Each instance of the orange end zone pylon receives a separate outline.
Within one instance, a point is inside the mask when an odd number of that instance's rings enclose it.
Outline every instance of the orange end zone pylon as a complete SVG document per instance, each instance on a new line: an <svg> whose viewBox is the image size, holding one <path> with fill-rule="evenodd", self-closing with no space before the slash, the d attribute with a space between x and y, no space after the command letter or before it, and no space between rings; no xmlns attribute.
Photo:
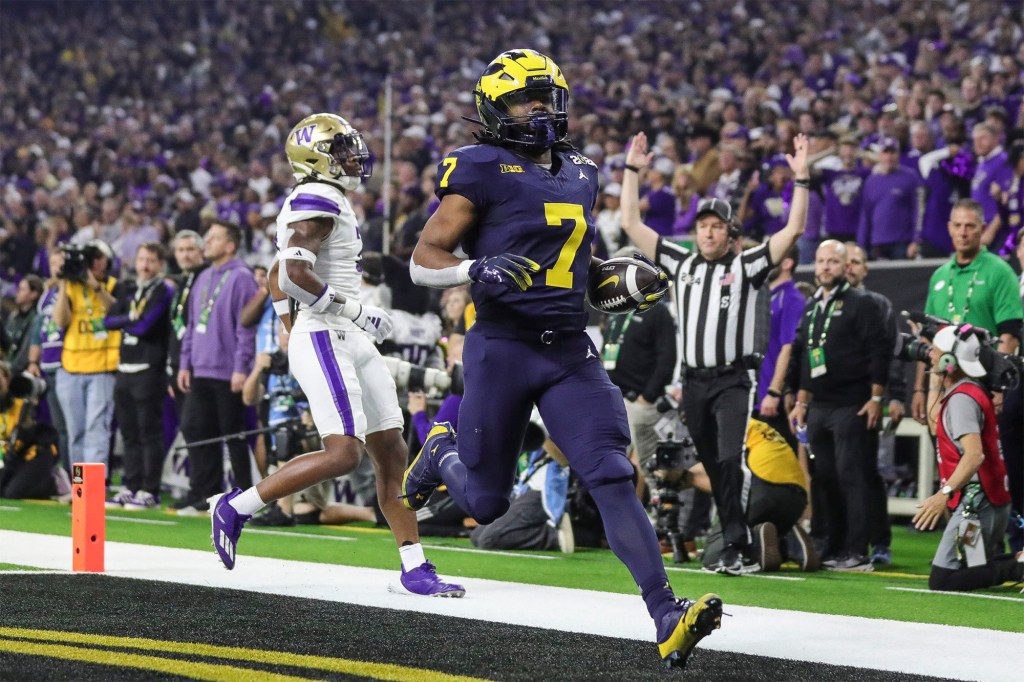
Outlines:
<svg viewBox="0 0 1024 682"><path fill-rule="evenodd" d="M105 522L105 465L101 463L80 463L72 465L72 529L73 551L72 570L76 572L104 572Z"/></svg>

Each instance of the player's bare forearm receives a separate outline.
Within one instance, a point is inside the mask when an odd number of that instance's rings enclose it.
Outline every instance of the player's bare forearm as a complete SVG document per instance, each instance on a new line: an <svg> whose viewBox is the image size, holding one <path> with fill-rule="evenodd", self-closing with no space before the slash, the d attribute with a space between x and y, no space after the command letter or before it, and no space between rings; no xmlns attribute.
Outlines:
<svg viewBox="0 0 1024 682"><path fill-rule="evenodd" d="M280 288L278 280L279 274L280 260L275 260L268 274L268 282L271 300L274 304L278 304L283 301L287 301L288 297ZM292 321L290 312L278 315L281 320L286 332L291 333Z"/></svg>

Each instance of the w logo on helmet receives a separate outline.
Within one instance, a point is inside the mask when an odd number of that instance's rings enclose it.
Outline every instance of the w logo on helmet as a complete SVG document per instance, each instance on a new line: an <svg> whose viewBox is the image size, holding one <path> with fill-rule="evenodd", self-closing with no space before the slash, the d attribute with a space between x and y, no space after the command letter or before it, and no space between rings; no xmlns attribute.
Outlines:
<svg viewBox="0 0 1024 682"><path fill-rule="evenodd" d="M316 127L316 123L302 128L295 131L296 144L300 145L309 143L312 141L313 133Z"/></svg>

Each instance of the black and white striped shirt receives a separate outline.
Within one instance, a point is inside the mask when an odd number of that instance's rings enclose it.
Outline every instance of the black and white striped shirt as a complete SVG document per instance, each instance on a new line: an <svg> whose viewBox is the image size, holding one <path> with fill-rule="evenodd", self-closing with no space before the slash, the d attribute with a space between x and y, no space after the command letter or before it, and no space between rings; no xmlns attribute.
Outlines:
<svg viewBox="0 0 1024 682"><path fill-rule="evenodd" d="M765 282L772 266L768 243L743 251L738 257L731 251L719 260L709 262L696 250L692 251L660 238L657 250L657 264L664 269L675 286L674 296L678 326L677 353L683 367L696 368L722 367L760 351L755 341L757 292Z"/></svg>

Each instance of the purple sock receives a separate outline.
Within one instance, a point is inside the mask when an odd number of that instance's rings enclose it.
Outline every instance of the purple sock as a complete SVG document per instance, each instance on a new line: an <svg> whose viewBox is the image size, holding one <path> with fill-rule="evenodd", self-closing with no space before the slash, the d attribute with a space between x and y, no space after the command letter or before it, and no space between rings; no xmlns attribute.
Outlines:
<svg viewBox="0 0 1024 682"><path fill-rule="evenodd" d="M589 491L601 514L609 546L618 558L624 563L639 587L651 617L659 624L663 616L674 608L674 595L669 585L656 534L643 507L636 496L635 488L631 481L626 480L595 487Z"/></svg>

